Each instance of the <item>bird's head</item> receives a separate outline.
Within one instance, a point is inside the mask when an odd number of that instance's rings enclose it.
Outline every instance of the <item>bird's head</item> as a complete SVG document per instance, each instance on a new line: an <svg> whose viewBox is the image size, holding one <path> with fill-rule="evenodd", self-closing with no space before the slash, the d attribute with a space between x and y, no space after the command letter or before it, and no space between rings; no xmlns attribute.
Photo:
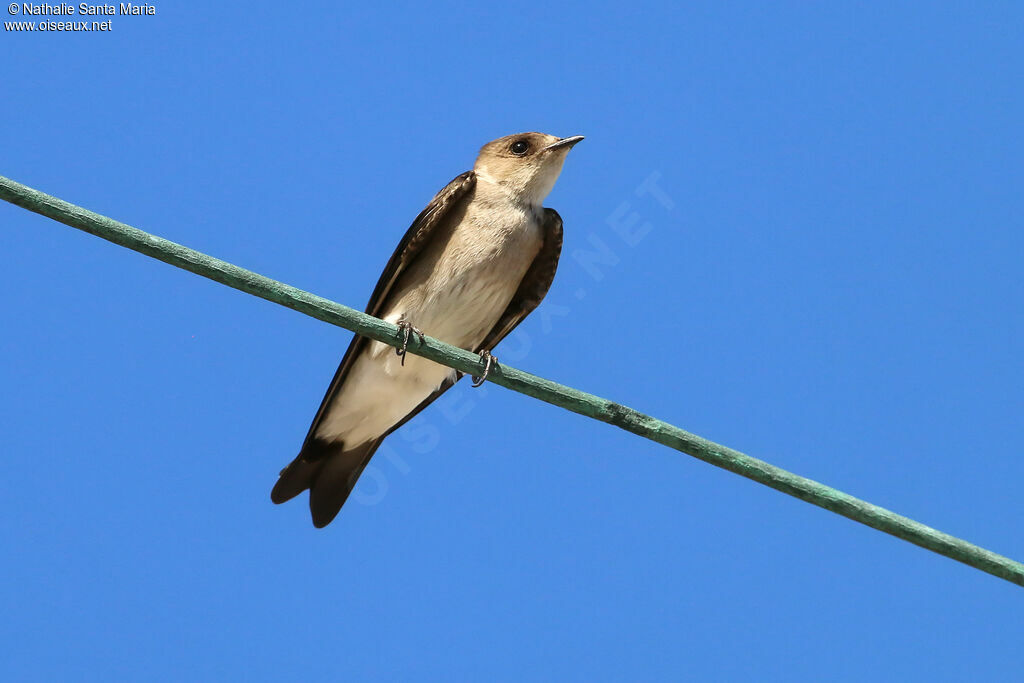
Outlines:
<svg viewBox="0 0 1024 683"><path fill-rule="evenodd" d="M562 138L537 132L529 132L499 138L483 146L475 163L474 170L479 181L493 184L531 206L539 206L552 189L559 175L567 152L584 137L576 136Z"/></svg>

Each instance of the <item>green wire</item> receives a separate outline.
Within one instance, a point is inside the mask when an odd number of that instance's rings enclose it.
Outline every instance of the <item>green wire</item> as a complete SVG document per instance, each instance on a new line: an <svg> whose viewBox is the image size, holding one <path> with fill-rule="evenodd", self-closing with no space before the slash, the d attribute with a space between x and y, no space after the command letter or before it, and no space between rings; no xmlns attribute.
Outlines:
<svg viewBox="0 0 1024 683"><path fill-rule="evenodd" d="M504 365L493 366L488 381L571 411L611 424L782 492L1024 587L1024 565L1015 561L809 479L800 476L701 437L617 403ZM362 335L395 346L400 345L397 327L382 320L142 231L0 176L0 197L6 201L143 254ZM427 336L422 344L413 334L408 351L469 374L480 375L484 365L476 355Z"/></svg>

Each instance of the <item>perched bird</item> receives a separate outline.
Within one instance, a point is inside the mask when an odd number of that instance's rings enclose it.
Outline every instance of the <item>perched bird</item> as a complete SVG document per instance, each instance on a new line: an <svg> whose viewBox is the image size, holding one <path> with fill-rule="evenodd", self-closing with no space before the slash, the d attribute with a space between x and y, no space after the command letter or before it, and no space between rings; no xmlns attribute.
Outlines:
<svg viewBox="0 0 1024 683"><path fill-rule="evenodd" d="M556 211L541 206L559 175L568 152L583 136L561 138L534 132L498 138L482 147L472 171L459 175L440 191L412 223L384 270L366 307L367 313L398 325L405 342L400 350L357 335L351 343L329 387L297 457L283 469L270 497L279 504L308 489L313 525L323 528L336 517L364 468L385 437L416 415L461 378L463 374L421 357L404 355L410 334L428 335L481 355L488 372L494 359L489 352L542 301L553 280L562 244L562 220Z"/></svg>

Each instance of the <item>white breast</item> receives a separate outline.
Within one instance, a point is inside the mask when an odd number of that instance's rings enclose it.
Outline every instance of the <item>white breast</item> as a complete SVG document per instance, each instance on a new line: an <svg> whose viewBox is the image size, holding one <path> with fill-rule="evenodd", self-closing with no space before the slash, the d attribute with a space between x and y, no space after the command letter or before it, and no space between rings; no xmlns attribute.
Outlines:
<svg viewBox="0 0 1024 683"><path fill-rule="evenodd" d="M381 317L393 323L404 319L427 334L465 349L475 349L499 320L540 248L543 236L532 212L504 205L499 210L483 201L474 201L459 225L450 226L447 234L437 236L393 289L392 303ZM342 440L350 447L376 437L398 422L454 372L448 368L411 354L406 356L404 367L391 346L371 341L367 352L353 365L341 391L322 420L317 437Z"/></svg>

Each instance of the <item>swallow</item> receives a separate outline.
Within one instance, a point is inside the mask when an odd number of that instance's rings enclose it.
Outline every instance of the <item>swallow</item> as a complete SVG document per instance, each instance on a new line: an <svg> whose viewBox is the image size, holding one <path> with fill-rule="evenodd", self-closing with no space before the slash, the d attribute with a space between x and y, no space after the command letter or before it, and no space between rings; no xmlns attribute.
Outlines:
<svg viewBox="0 0 1024 683"><path fill-rule="evenodd" d="M297 457L281 471L270 497L274 503L283 503L308 489L313 524L320 529L330 523L340 511L369 460L386 437L406 423L462 378L464 374L405 351L412 335L428 335L480 355L487 367L475 384L483 382L496 359L490 351L542 302L553 281L562 245L563 223L557 211L541 206L557 180L567 154L583 136L559 137L533 132L499 138L483 146L472 169L456 177L436 195L412 223L384 269L364 311L398 326L402 345L399 349L358 335L353 338L316 413Z"/></svg>

